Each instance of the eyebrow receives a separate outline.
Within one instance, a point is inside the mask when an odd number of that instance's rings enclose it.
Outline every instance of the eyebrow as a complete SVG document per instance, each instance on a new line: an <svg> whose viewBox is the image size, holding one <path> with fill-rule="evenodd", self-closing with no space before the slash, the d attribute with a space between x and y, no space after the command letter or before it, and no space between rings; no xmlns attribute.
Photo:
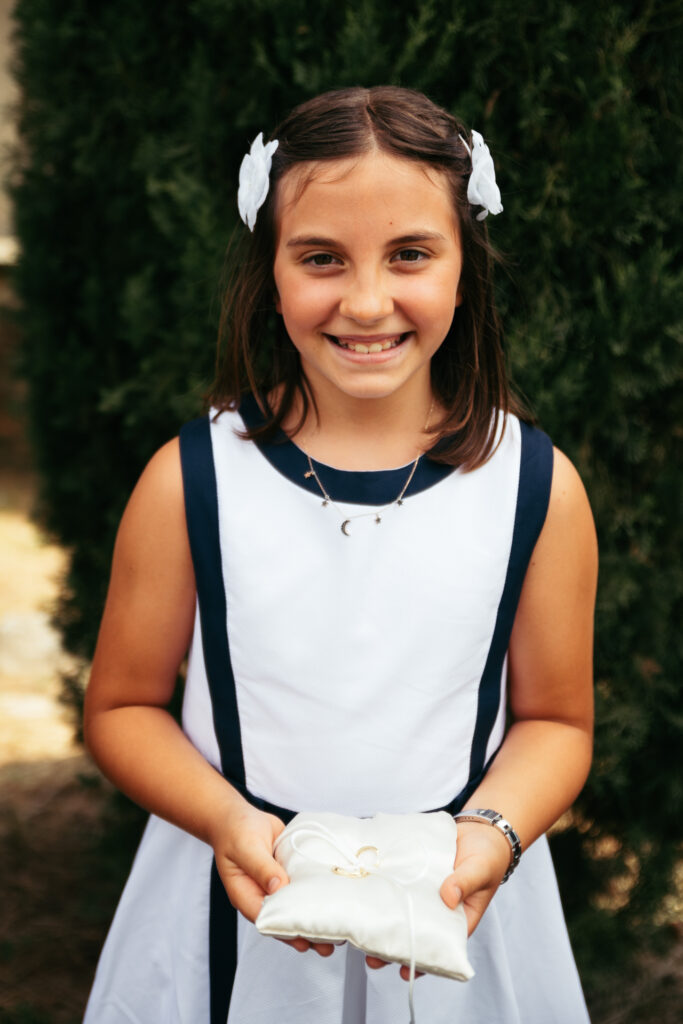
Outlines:
<svg viewBox="0 0 683 1024"><path fill-rule="evenodd" d="M437 232L423 232L414 232L391 239L387 244L390 246L405 245L433 241L446 241L446 237ZM286 243L286 247L291 248L311 246L311 247L334 248L341 246L339 242L333 239L319 236L295 236Z"/></svg>

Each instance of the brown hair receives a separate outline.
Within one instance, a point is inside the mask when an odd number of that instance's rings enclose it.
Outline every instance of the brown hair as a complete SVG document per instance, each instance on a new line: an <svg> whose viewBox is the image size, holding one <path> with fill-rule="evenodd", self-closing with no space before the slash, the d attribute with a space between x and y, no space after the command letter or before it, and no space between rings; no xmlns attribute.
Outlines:
<svg viewBox="0 0 683 1024"><path fill-rule="evenodd" d="M224 299L221 317L217 374L209 399L218 410L237 407L243 394L252 391L264 413L264 422L243 435L254 440L268 440L278 432L298 393L302 401L302 424L313 398L296 350L274 308L275 287L273 277L276 240L277 185L290 168L300 163L339 160L377 149L437 168L448 177L460 235L463 259L461 279L463 302L456 309L450 330L431 362L432 389L447 412L437 427L437 440L428 454L434 460L473 470L494 452L499 416L511 411L528 418L521 404L510 395L502 346L502 332L494 301L492 271L498 257L490 245L485 223L476 219L477 209L466 200L472 160L460 137L470 140L461 122L417 91L386 85L367 89L358 87L327 92L295 108L272 135L280 141L272 161L269 193L251 235L241 229L242 239L232 257L237 270ZM279 396L271 407L275 388Z"/></svg>

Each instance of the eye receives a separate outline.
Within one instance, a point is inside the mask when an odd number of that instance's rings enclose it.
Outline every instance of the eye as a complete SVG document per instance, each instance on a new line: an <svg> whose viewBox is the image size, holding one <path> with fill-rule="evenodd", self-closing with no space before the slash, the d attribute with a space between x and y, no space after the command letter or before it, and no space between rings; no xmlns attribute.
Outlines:
<svg viewBox="0 0 683 1024"><path fill-rule="evenodd" d="M339 259L330 253L316 253L303 258L302 262L306 265L317 267L324 267L336 265L340 262Z"/></svg>
<svg viewBox="0 0 683 1024"><path fill-rule="evenodd" d="M428 260L429 258L428 254L421 250L411 248L407 248L399 251L393 258L394 262L409 263L419 263Z"/></svg>

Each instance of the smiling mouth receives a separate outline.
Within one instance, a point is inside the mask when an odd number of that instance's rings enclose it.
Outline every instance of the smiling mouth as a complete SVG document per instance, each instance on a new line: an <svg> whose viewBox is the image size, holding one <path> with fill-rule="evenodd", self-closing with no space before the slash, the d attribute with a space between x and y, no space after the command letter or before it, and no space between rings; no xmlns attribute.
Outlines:
<svg viewBox="0 0 683 1024"><path fill-rule="evenodd" d="M392 337L388 337L381 341L374 341L366 343L358 340L343 340L336 336L329 334L324 335L340 348L363 354L374 354L392 349L403 343L407 338L411 332L405 332Z"/></svg>

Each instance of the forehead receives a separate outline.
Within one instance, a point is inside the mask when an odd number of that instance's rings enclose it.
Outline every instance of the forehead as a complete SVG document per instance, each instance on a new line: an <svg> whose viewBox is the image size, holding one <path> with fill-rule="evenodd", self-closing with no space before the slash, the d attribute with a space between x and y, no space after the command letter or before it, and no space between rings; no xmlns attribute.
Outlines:
<svg viewBox="0 0 683 1024"><path fill-rule="evenodd" d="M447 175L430 165L376 151L361 156L334 161L304 163L295 166L283 176L278 186L276 214L279 238L292 233L320 232L322 222L326 225L326 234L332 233L334 237L351 231L385 224L393 230L409 224L411 229L435 230L457 237L458 231L452 196Z"/></svg>

